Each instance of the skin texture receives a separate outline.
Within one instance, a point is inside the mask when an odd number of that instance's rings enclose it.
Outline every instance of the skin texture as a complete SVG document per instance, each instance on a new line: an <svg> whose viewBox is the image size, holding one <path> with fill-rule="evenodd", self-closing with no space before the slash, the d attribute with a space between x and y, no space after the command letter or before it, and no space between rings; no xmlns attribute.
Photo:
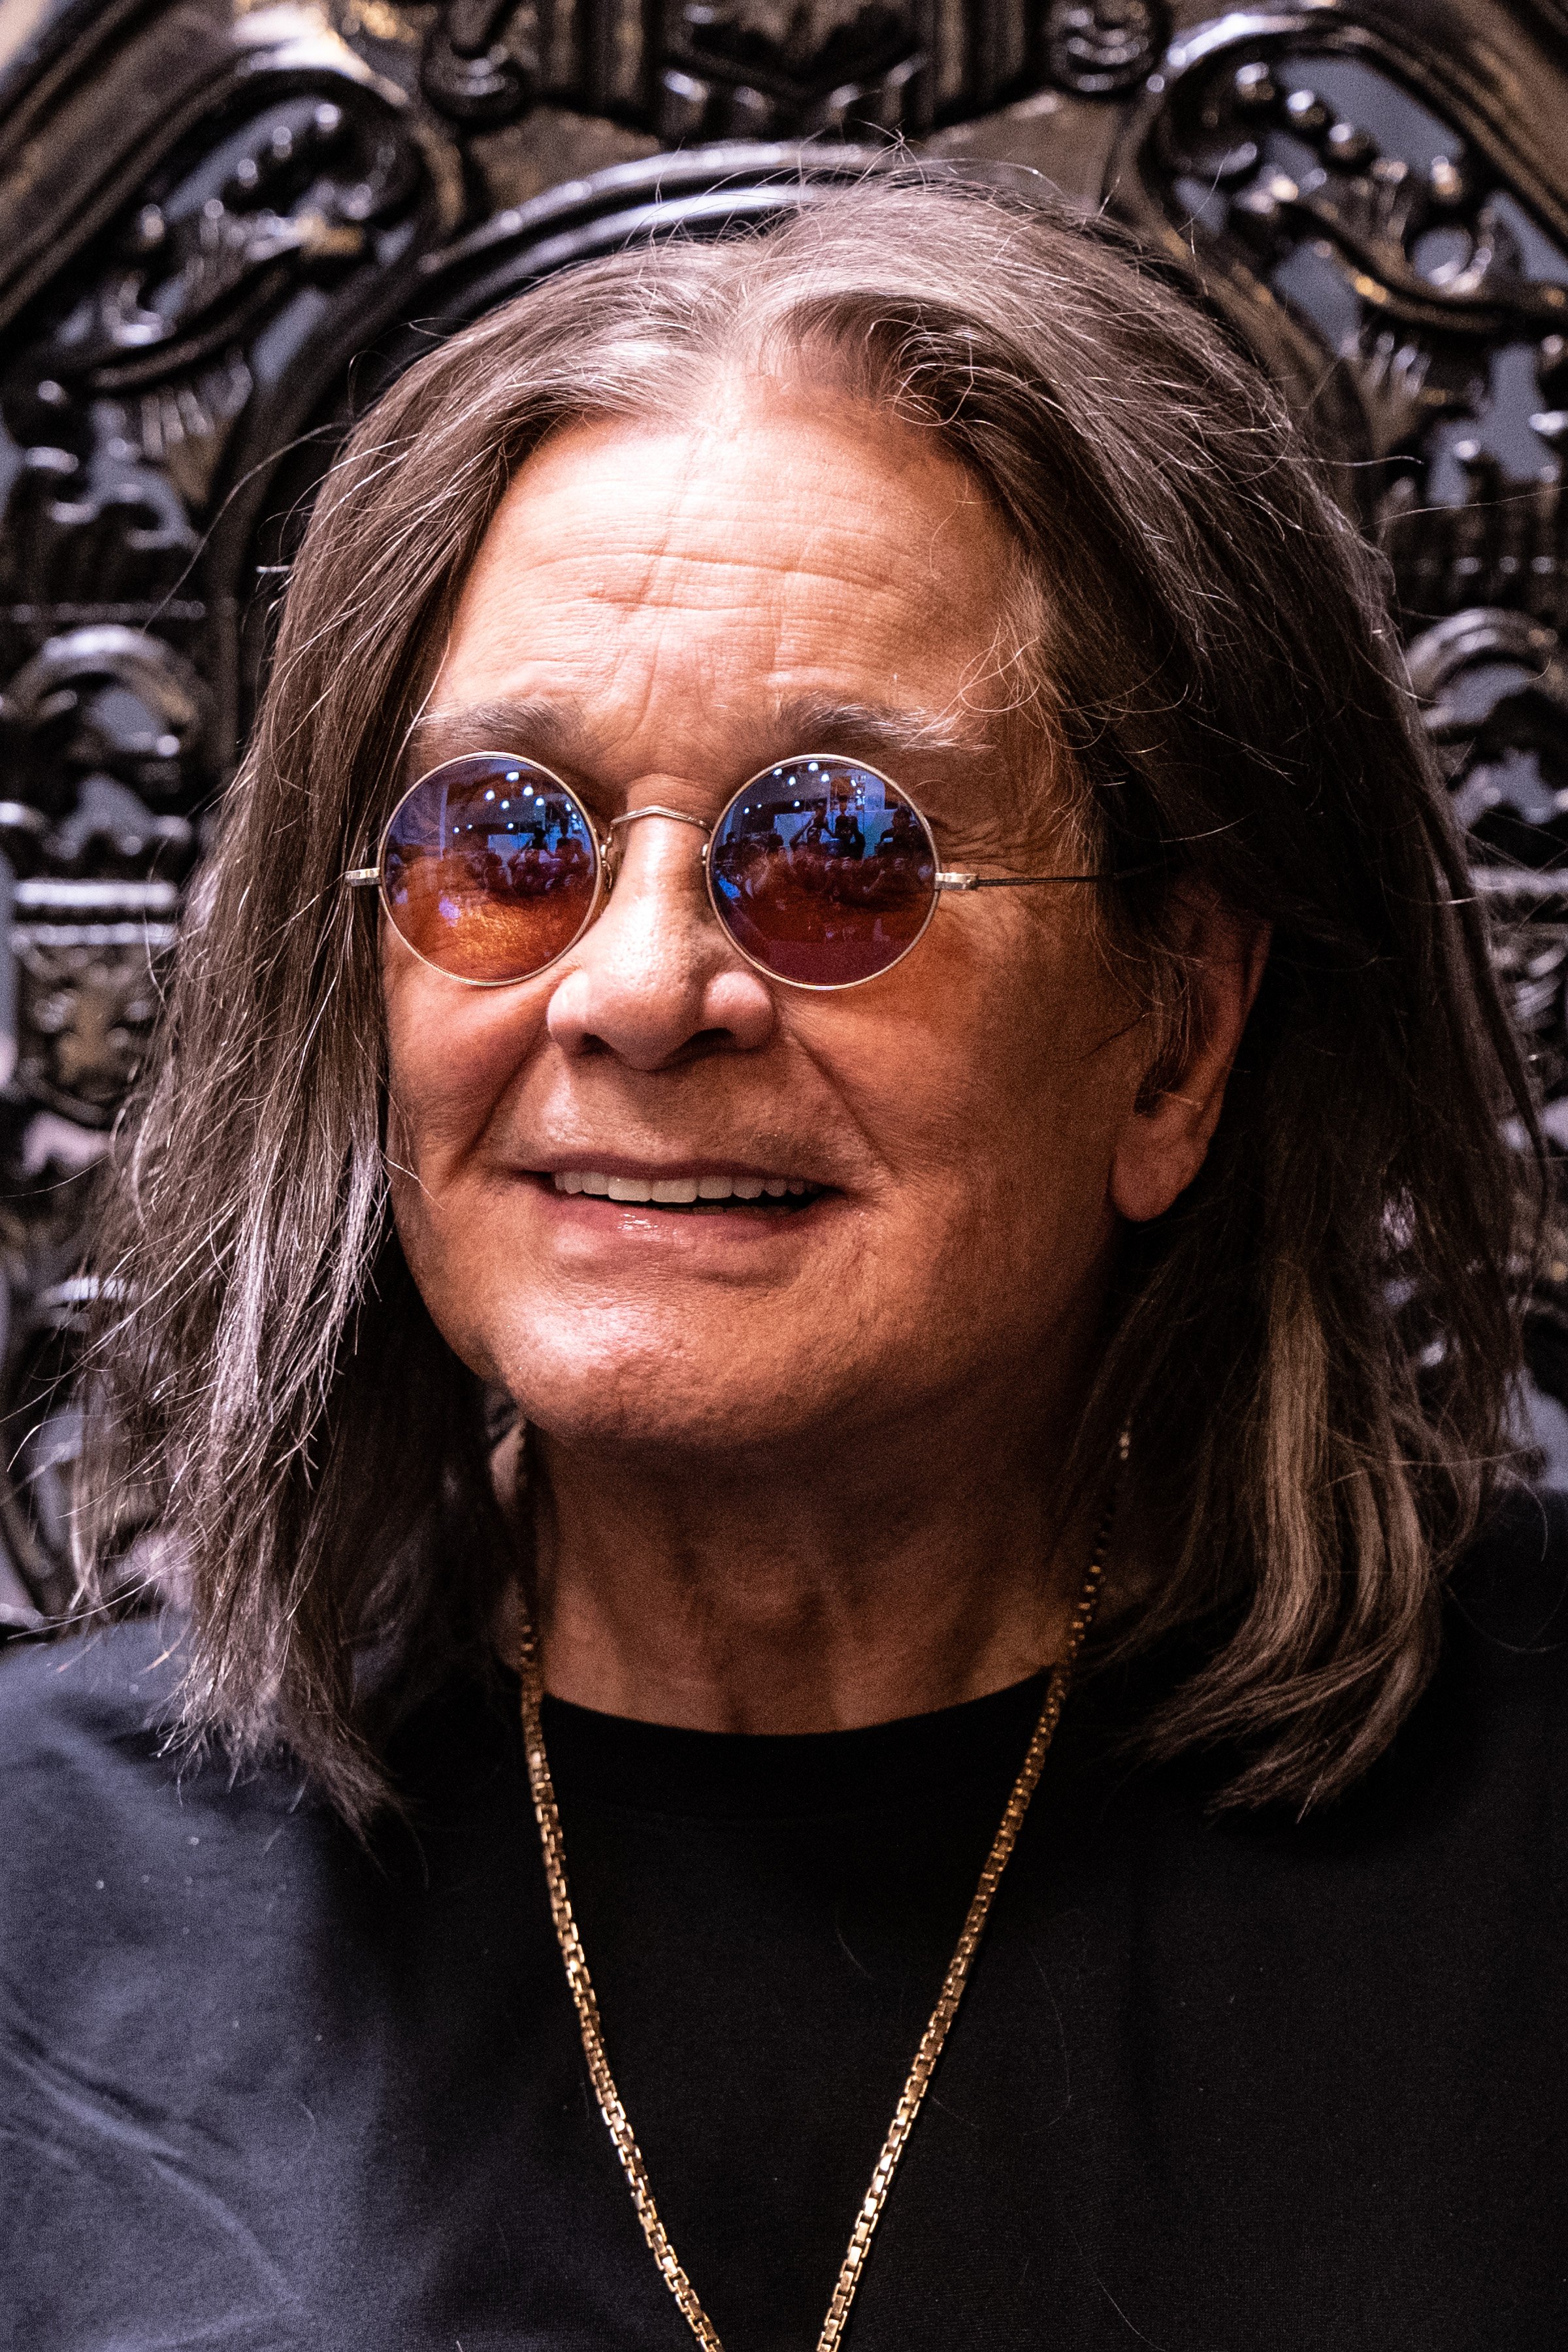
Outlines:
<svg viewBox="0 0 1568 2352"><path fill-rule="evenodd" d="M615 887L598 921L552 971L514 987L471 989L427 968L384 925L395 1218L413 1271L442 1332L470 1367L509 1389L537 1433L534 1515L546 1682L565 1697L652 1720L745 1731L830 1729L954 1703L1027 1675L1057 1650L1087 1558L1092 1502L1065 1518L1057 1496L1066 1433L1086 1379L1120 1223L1163 1211L1202 1163L1264 950L1211 908L1192 908L1190 944L1205 972L1200 1041L1175 1090L1136 1108L1156 1041L1093 951L1087 888L948 897L909 960L860 989L820 996L766 981L734 951L708 906L693 828L654 817L625 829ZM653 801L711 820L740 782L782 754L824 749L877 759L932 820L943 863L993 874L1061 870L1049 773L1022 777L1001 744L1008 652L997 619L1010 548L977 487L915 432L853 404L752 384L708 405L700 427L593 424L562 431L519 472L467 582L425 716L414 772L468 748L534 752L577 787L599 823ZM690 1217L555 1194L548 1171L663 1175L726 1171L805 1179L827 1189L808 1210Z"/></svg>

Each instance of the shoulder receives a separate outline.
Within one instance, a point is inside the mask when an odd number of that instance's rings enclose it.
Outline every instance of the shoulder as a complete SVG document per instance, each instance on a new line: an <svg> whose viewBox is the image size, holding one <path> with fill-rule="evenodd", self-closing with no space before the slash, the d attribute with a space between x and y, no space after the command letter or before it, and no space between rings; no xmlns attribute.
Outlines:
<svg viewBox="0 0 1568 2352"><path fill-rule="evenodd" d="M284 1763L237 1770L217 1750L196 1761L170 1747L182 1664L177 1626L149 1619L0 1654L0 1978L7 1990L0 2020L0 2104L37 2146L80 2146L87 2168L124 2102L155 2114L170 2084L189 2083L195 2060L221 2073L227 2034L260 1981L286 1966L289 1936L331 1926L342 1916L346 1842Z"/></svg>
<svg viewBox="0 0 1568 2352"><path fill-rule="evenodd" d="M1514 1687L1563 1687L1568 1684L1568 1490L1531 1491L1521 1488L1507 1492L1456 1571L1447 1591L1449 1642Z"/></svg>
<svg viewBox="0 0 1568 2352"><path fill-rule="evenodd" d="M0 1804L10 1804L39 1774L99 1777L107 1759L128 1748L139 1758L156 1751L172 1714L179 1671L176 1634L162 1620L143 1619L105 1626L64 1640L18 1643L0 1651Z"/></svg>
<svg viewBox="0 0 1568 2352"><path fill-rule="evenodd" d="M1310 1843L1346 1852L1404 1851L1414 1868L1429 1867L1444 1853L1476 1897L1531 1885L1555 1906L1568 1886L1561 1827L1568 1810L1568 1494L1514 1489L1505 1493L1447 1582L1443 1634L1436 1672L1388 1751L1342 1797L1309 1817Z"/></svg>
<svg viewBox="0 0 1568 2352"><path fill-rule="evenodd" d="M178 1671L164 1628L153 1620L121 1623L59 1641L13 1645L0 1654L0 1958L17 1995L0 2042L7 2053L18 2033L26 2046L50 2047L58 2037L64 2015L89 1997L103 1950L115 1940L126 1895L153 1875L167 1877L180 1837L180 1793L176 1768L163 1751Z"/></svg>
<svg viewBox="0 0 1568 2352"><path fill-rule="evenodd" d="M0 1652L0 1908L47 1892L52 1915L68 1885L93 1888L104 1875L122 1882L131 1867L164 1869L175 1852L255 1834L300 1801L300 1774L268 1766L237 1776L220 1755L197 1763L179 1754L171 1739L184 1662L178 1621L149 1617L106 1626L58 1641L16 1644Z"/></svg>
<svg viewBox="0 0 1568 2352"><path fill-rule="evenodd" d="M1446 1592L1444 1640L1436 1675L1399 1744L1410 1750L1406 1769L1462 1786L1478 1811L1506 1816L1510 1842L1561 1824L1568 1804L1568 1492L1514 1490L1502 1497L1486 1528L1459 1563ZM1551 1867L1561 1869L1553 1834Z"/></svg>
<svg viewBox="0 0 1568 2352"><path fill-rule="evenodd" d="M1477 1797L1489 1793L1509 1807L1563 1799L1568 1773L1568 1493L1514 1490L1506 1495L1451 1577L1445 1596L1444 1638L1437 1672L1394 1750L1409 1749L1408 1768L1443 1775L1463 1770Z"/></svg>
<svg viewBox="0 0 1568 2352"><path fill-rule="evenodd" d="M178 1733L180 1689L185 1664L183 1624L173 1613L100 1627L60 1641L16 1643L0 1651L0 1942L8 1897L14 1919L34 1891L55 1916L64 1883L159 1885L177 1864L179 1883L220 1875L232 1886L258 1874L270 1885L273 1854L333 1873L356 1843L296 1758L283 1748L238 1766L217 1740L195 1754ZM381 1869L408 1862L425 1824L494 1797L498 1777L509 1789L518 1777L514 1727L488 1686L453 1675L401 1723L388 1746L387 1761L401 1802L380 1824L374 1842Z"/></svg>
<svg viewBox="0 0 1568 2352"><path fill-rule="evenodd" d="M1560 1828L1543 1846L1545 1826L1568 1817L1568 1492L1514 1487L1503 1491L1443 1586L1441 1638L1434 1669L1389 1747L1339 1795L1302 1808L1288 1802L1253 1811L1230 1806L1227 1793L1255 1752L1237 1738L1189 1747L1158 1762L1144 1748L1144 1730L1209 1665L1236 1628L1234 1616L1180 1629L1144 1651L1113 1654L1069 1709L1063 1746L1110 1790L1137 1793L1240 1838L1279 1836L1290 1853L1444 1836L1464 1828L1501 1864L1507 1855L1559 1869Z"/></svg>
<svg viewBox="0 0 1568 2352"><path fill-rule="evenodd" d="M73 1866L115 1848L133 1848L144 1842L160 1812L179 1810L178 1769L166 1752L180 1666L168 1625L151 1618L115 1624L61 1640L13 1645L0 1653L0 1884L16 1898L34 1887L62 1886L77 1874Z"/></svg>

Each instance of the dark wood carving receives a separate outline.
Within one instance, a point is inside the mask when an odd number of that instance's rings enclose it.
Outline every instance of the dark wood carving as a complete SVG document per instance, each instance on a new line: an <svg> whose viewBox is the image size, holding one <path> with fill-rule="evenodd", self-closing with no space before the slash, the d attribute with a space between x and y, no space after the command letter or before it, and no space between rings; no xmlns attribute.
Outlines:
<svg viewBox="0 0 1568 2352"><path fill-rule="evenodd" d="M151 1021L181 903L255 702L268 603L345 411L351 362L359 398L436 324L472 318L547 270L679 220L701 233L780 203L780 170L826 180L863 170L900 139L920 152L1036 170L1197 260L1208 285L1315 425L1349 503L1388 553L1414 679L1474 845L1477 884L1499 913L1498 955L1552 1098L1552 1131L1568 1151L1568 574L1560 459L1568 415L1568 0L1316 0L1241 13L1153 0L345 0L321 7L208 0L45 0L0 65L0 1626L29 1627L68 1601L67 1491L77 1424L58 1384L82 1304L77 1265L86 1193ZM1568 1322L1547 1295L1532 1326L1542 1379L1568 1390Z"/></svg>

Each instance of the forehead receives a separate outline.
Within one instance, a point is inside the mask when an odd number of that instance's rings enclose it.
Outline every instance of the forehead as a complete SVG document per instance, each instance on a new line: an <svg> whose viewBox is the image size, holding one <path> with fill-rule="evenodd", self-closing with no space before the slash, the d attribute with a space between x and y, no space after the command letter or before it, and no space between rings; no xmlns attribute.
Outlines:
<svg viewBox="0 0 1568 2352"><path fill-rule="evenodd" d="M1004 661L1002 597L1011 572L1008 540L979 486L921 433L846 401L808 406L782 397L738 402L696 427L596 421L560 432L523 466L499 509L466 583L428 708L437 713L504 701L569 708L598 760L646 763L653 732L664 740L663 766L770 753L770 715L813 701L907 710L911 719L984 736Z"/></svg>

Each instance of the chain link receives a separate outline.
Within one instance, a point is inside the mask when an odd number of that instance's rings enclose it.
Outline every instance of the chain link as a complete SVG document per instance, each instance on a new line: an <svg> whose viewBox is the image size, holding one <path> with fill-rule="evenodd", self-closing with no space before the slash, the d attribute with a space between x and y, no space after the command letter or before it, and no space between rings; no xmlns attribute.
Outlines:
<svg viewBox="0 0 1568 2352"><path fill-rule="evenodd" d="M980 1877L934 2009L921 2039L858 2216L818 2340L817 2352L837 2352L891 2183L959 2007L1003 1873L1011 1856L1058 1723L1078 1655L1094 1617L1114 1512L1114 1497L1096 1538L1091 1561L1070 1623L1065 1654L1052 1671L1042 1707ZM551 1913L596 2099L625 2175L644 2235L666 2284L703 2352L722 2352L721 2342L670 2242L656 2206L645 2161L616 2085L605 2050L597 2002L568 1890L561 1821L542 1729L542 1683L536 1631L525 1615L521 1642L521 1712L529 1781L542 1846Z"/></svg>

